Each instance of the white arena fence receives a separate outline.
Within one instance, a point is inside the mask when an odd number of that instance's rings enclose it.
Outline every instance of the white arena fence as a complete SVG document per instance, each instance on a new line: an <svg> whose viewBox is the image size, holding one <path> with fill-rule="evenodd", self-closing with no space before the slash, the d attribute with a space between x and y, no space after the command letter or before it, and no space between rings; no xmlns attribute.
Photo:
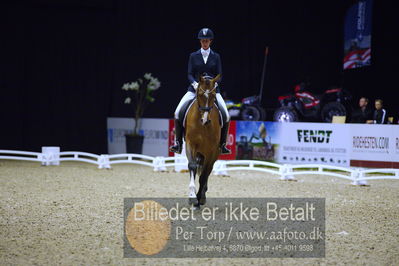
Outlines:
<svg viewBox="0 0 399 266"><path fill-rule="evenodd" d="M298 165L278 164L269 162L252 160L218 160L214 166L213 173L217 175L227 175L231 171L258 171L273 174L278 176L283 180L294 180L296 175L323 175L332 176L349 180L353 185L367 185L368 180L394 179L399 180L399 169L369 169L347 168L328 165L314 164L304 164ZM116 154L112 155L104 154L99 155L90 153L74 151L58 152L44 151L46 152L32 152L12 150L0 150L0 159L18 160L40 162L43 166L52 165L57 165L63 161L76 161L90 163L98 166L99 169L110 169L112 164L130 163L152 167L154 171L167 171L169 166L177 169L187 169L187 159L184 157L165 157L159 156L155 157L146 155L125 153L126 154Z"/></svg>

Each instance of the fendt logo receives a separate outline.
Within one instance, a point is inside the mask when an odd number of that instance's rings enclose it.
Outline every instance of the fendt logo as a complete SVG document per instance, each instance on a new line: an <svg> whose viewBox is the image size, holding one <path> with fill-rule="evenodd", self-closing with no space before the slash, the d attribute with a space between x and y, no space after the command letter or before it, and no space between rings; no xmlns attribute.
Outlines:
<svg viewBox="0 0 399 266"><path fill-rule="evenodd" d="M330 137L333 131L331 130L299 130L298 128L297 132L298 142L313 143L329 143L330 139Z"/></svg>

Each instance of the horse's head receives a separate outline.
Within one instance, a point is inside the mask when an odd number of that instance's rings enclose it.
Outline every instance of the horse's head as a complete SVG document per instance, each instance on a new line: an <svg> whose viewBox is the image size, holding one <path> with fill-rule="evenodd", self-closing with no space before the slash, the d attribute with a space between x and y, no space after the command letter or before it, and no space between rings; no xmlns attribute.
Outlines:
<svg viewBox="0 0 399 266"><path fill-rule="evenodd" d="M214 105L216 97L216 83L220 78L220 74L219 74L214 78L212 79L208 77L204 77L200 76L198 88L196 90L196 96L199 108L201 115L201 123L204 125L208 124L210 121L208 118L209 114L211 111Z"/></svg>

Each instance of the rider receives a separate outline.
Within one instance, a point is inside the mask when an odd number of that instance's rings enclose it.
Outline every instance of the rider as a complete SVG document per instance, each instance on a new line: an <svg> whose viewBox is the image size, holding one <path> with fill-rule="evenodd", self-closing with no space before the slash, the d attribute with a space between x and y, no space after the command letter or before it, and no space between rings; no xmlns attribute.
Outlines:
<svg viewBox="0 0 399 266"><path fill-rule="evenodd" d="M204 28L199 31L198 36L202 48L190 54L188 65L188 77L190 84L188 91L183 97L177 107L174 114L176 135L175 145L170 147L171 151L180 154L182 150L183 128L183 121L180 121L179 114L182 108L187 108L187 102L195 98L195 91L198 87L198 79L199 75L205 75L215 77L222 72L221 60L219 54L209 48L214 36L212 30L208 28ZM221 154L228 154L232 152L226 148L226 141L230 119L226 105L220 93L220 86L221 78L218 83L215 84L217 92L216 97L218 107L222 114L224 121L221 131L221 137L220 142Z"/></svg>

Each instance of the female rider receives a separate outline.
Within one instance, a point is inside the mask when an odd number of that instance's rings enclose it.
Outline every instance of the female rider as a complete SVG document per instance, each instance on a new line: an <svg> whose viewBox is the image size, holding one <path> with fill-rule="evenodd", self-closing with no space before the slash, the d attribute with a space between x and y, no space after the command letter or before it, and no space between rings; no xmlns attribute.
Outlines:
<svg viewBox="0 0 399 266"><path fill-rule="evenodd" d="M204 28L199 31L198 36L202 48L190 54L188 65L188 78L190 85L188 88L188 92L184 95L177 107L174 114L175 120L175 126L176 134L175 145L169 147L171 151L180 154L182 150L183 126L183 121L180 122L179 115L183 108L188 108L188 102L195 98L195 91L198 86L198 80L195 79L201 75L205 75L213 78L222 73L222 69L221 60L219 54L209 48L215 35L210 28ZM215 84L217 92L216 97L216 101L219 109L222 113L222 116L224 120L223 126L221 130L221 137L220 142L221 154L227 154L231 153L230 150L226 148L226 139L227 137L230 119L226 105L220 93L220 86L221 78L219 82Z"/></svg>

